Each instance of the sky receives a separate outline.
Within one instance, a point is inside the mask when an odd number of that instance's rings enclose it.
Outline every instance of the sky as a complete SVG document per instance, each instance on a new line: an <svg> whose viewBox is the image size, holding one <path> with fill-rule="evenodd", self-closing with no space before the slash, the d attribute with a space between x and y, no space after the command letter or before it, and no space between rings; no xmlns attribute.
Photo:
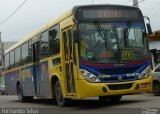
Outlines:
<svg viewBox="0 0 160 114"><path fill-rule="evenodd" d="M7 41L18 41L24 38L45 24L49 21L59 16L69 9L71 9L73 6L78 5L92 4L92 1L93 1L93 4L108 4L106 3L112 4L133 5L132 0L31 0L27 0L27 2L10 18L4 23L0 26L0 31L2 35L2 41L6 42ZM139 0L139 7L144 15L149 17L151 21L151 26L153 31L156 30L160 30L160 12L159 14L160 8L160 0ZM18 7L25 1L23 0L0 0L0 23L1 23Z"/></svg>

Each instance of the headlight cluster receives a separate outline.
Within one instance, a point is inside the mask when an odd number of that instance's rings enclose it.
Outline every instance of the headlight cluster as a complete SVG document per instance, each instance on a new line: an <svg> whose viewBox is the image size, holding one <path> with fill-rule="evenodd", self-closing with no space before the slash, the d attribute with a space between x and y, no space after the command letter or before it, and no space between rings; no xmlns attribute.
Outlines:
<svg viewBox="0 0 160 114"><path fill-rule="evenodd" d="M97 77L93 74L83 69L80 69L81 74L82 74L87 81L92 82L101 82L98 77Z"/></svg>
<svg viewBox="0 0 160 114"><path fill-rule="evenodd" d="M142 79L147 78L150 74L150 68L152 67L148 66L139 76L138 79Z"/></svg>

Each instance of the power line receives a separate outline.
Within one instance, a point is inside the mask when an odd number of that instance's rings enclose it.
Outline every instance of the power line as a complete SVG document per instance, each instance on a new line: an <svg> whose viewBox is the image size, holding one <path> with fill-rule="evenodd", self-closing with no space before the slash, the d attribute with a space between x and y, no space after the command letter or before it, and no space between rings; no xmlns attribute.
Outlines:
<svg viewBox="0 0 160 114"><path fill-rule="evenodd" d="M125 0L122 0L118 2L119 4Z"/></svg>
<svg viewBox="0 0 160 114"><path fill-rule="evenodd" d="M147 14L147 15L152 12L153 12L154 9L158 7L156 7L157 5L157 3L158 5L160 1L159 1L152 7L151 8L146 14Z"/></svg>
<svg viewBox="0 0 160 114"><path fill-rule="evenodd" d="M132 0L128 0L128 1L123 4L127 4Z"/></svg>
<svg viewBox="0 0 160 114"><path fill-rule="evenodd" d="M0 23L0 27L2 25L15 14L27 1L28 0L26 0L16 8L5 20Z"/></svg>

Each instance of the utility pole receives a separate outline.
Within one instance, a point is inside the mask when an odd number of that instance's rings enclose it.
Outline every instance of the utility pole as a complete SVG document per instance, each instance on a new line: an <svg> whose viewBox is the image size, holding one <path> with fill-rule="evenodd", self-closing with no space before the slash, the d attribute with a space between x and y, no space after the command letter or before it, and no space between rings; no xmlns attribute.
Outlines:
<svg viewBox="0 0 160 114"><path fill-rule="evenodd" d="M0 42L2 42L1 39L1 31L0 34Z"/></svg>
<svg viewBox="0 0 160 114"><path fill-rule="evenodd" d="M139 7L138 4L138 0L133 0L133 6L138 7Z"/></svg>
<svg viewBox="0 0 160 114"><path fill-rule="evenodd" d="M4 55L4 50L3 43L1 39L1 31L0 33L0 72L3 68L4 58L3 59Z"/></svg>
<svg viewBox="0 0 160 114"><path fill-rule="evenodd" d="M4 67L3 66L4 61L3 63L4 59L3 57L4 57L3 44L3 43L1 39L1 31L0 33L0 85L4 83L4 79L2 71Z"/></svg>
<svg viewBox="0 0 160 114"><path fill-rule="evenodd" d="M93 0L92 0L92 4L93 4Z"/></svg>

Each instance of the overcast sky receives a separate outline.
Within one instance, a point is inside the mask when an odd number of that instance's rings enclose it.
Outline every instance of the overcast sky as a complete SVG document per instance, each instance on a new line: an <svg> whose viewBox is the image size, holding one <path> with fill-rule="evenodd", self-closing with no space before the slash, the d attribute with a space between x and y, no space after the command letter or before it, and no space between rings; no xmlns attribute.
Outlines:
<svg viewBox="0 0 160 114"><path fill-rule="evenodd" d="M92 0L28 0L12 17L3 24L0 26L0 30L2 33L2 40L5 41L18 41L31 33L36 30L40 27L45 24L50 20L62 14L67 10L71 8L76 5L88 4L92 4ZM144 1L139 4L140 9L142 10L143 14L148 16L151 20L151 25L153 30L160 30L160 0L138 0L140 1ZM24 0L0 0L0 23L4 21L18 6L24 2ZM95 5L96 4L107 4L105 3L114 4L118 4L133 5L132 0L93 0Z"/></svg>

